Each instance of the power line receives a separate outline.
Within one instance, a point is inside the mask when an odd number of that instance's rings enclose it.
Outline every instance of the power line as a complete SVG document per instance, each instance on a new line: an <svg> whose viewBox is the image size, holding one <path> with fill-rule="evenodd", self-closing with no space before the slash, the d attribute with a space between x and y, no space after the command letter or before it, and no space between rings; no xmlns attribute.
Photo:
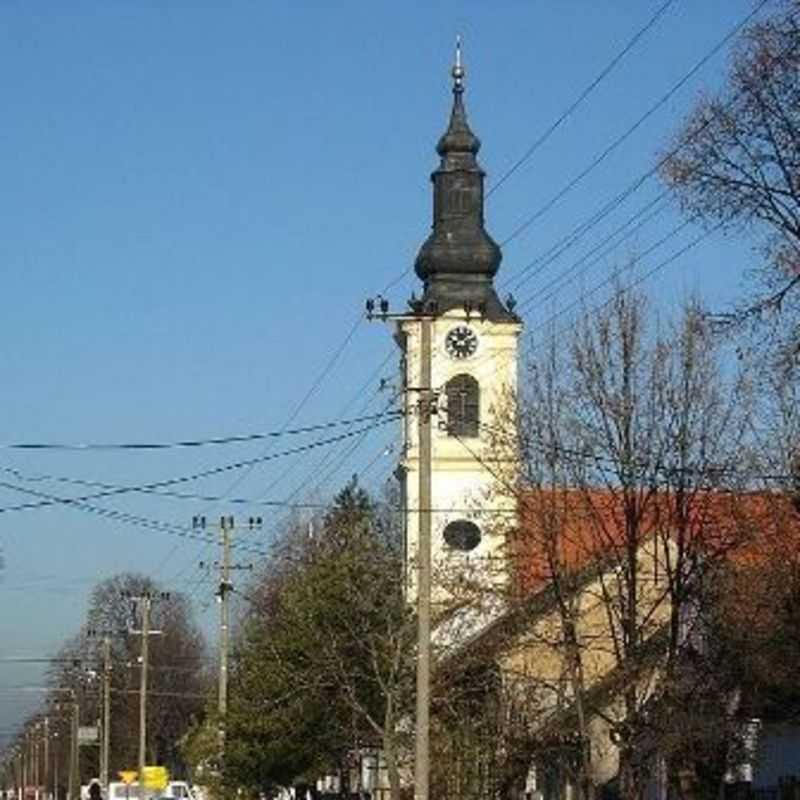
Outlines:
<svg viewBox="0 0 800 800"><path fill-rule="evenodd" d="M670 191L665 190L632 215L624 222L578 259L568 268L553 278L541 291L545 290L573 272L589 258L635 223L638 223L621 237L617 243L600 255L598 259L603 257L612 251L659 214L663 213L665 201ZM514 289L517 291L530 280L536 277L552 262L547 261L538 268L526 274L527 268L514 283ZM570 247L565 247L555 258L559 256ZM587 267L597 262L593 260Z"/></svg>
<svg viewBox="0 0 800 800"><path fill-rule="evenodd" d="M284 424L283 429L287 429L297 417L305 406L318 390L326 378L333 369L348 346L364 319L363 314L359 314L346 334L343 340L330 357L305 394L292 411ZM270 459L271 442L262 452L259 460L243 465L242 471L237 474L223 493L223 498L228 496L249 477L256 465L264 462ZM202 552L204 556L210 550L211 542ZM186 566L178 575L180 576L188 570ZM163 570L166 562L162 561L159 568ZM172 553L177 552L174 547ZM194 591L190 596L194 595Z"/></svg>
<svg viewBox="0 0 800 800"><path fill-rule="evenodd" d="M676 83L630 127L614 140L583 169L549 200L535 212L515 228L499 245L503 247L518 237L549 210L598 166L637 130L648 119L659 109L668 102L675 93L681 88L747 24L753 19L770 0L761 0L754 10L747 15L719 42L704 56Z"/></svg>
<svg viewBox="0 0 800 800"><path fill-rule="evenodd" d="M333 451L328 451L323 458L319 460L306 479L293 490L288 499L291 500L299 495L308 485L312 480L317 479L312 491L318 491L330 481L334 476L364 442L370 432L365 432L358 438L343 452L338 460L331 466L327 464L333 456ZM389 399L381 413L385 413L389 411L395 402L400 393L396 393ZM369 397L365 406L366 408L376 397ZM327 467L326 472L322 472Z"/></svg>
<svg viewBox="0 0 800 800"><path fill-rule="evenodd" d="M635 257L632 263L637 263L663 245L690 225L695 219L689 219L681 222ZM547 286L531 295L520 303L520 309L528 306L553 284L553 280ZM614 247L603 253L594 261L588 265L590 266L605 257L605 256L619 245L615 245ZM590 294L608 283L615 276L613 275L591 290ZM558 291L557 287L545 300L545 302L554 297Z"/></svg>
<svg viewBox="0 0 800 800"><path fill-rule="evenodd" d="M37 490L28 489L0 481L0 486L29 495L45 498L48 505L62 504L71 508L114 520L122 523L188 539L195 539L209 544L213 544L213 537L201 535L192 529L174 524L99 506L74 498L65 498ZM267 555L266 551L250 547L244 547L240 546L242 550L261 555Z"/></svg>
<svg viewBox="0 0 800 800"><path fill-rule="evenodd" d="M652 268L647 272L630 283L626 288L630 289L642 283L692 249L721 228L722 222L701 234ZM613 281L617 273L611 275L604 281L594 287L590 291L560 310L534 329L532 333L547 325L583 301L589 296ZM593 309L593 314L609 304L610 300Z"/></svg>
<svg viewBox="0 0 800 800"><path fill-rule="evenodd" d="M58 504L75 504L130 493L159 494L159 490L175 485L192 482L228 472L252 466L256 464L342 441L359 435L365 431L401 417L401 412L396 411L384 415L384 420L373 425L279 452L256 457L202 471L191 475L157 481L140 485L118 486L99 492L72 498L57 498L36 503L29 503L6 507L0 507L0 513L33 509ZM32 490L25 490L15 485L0 481L0 487L8 488L15 491L25 491L30 494L37 494ZM73 483L76 479L62 479ZM6 471L12 468L1 468Z"/></svg>
<svg viewBox="0 0 800 800"><path fill-rule="evenodd" d="M562 115L545 135L498 181L490 192L499 187L566 118L625 55L666 10L673 0L669 0L660 7L656 13L628 44L568 110ZM611 145L591 167L589 171L601 161L653 113L662 105L714 55L768 0L763 0L760 6L740 23L680 81L623 136ZM572 188L588 171L579 176L577 180L567 187L566 191ZM504 245L517 234L505 240ZM405 276L406 272L402 273L398 280ZM561 195L556 197L555 202L559 199Z"/></svg>
<svg viewBox="0 0 800 800"><path fill-rule="evenodd" d="M309 425L292 429L283 428L276 431L260 432L219 437L202 438L169 442L84 443L50 443L46 442L20 443L0 443L0 449L89 451L96 450L159 450L185 448L194 448L215 445L222 445L244 443L288 436L300 435L338 427L347 426L375 419L381 415L367 415L359 417Z"/></svg>
<svg viewBox="0 0 800 800"><path fill-rule="evenodd" d="M673 3L675 0L666 0L656 11L643 27L638 30L625 46L604 68L573 102L535 141L515 163L491 186L486 195L487 199L505 183L550 137L561 125L583 102L592 92L613 70L651 28Z"/></svg>
<svg viewBox="0 0 800 800"><path fill-rule="evenodd" d="M340 414L346 413L349 408L363 395L365 391L375 380L392 357L391 350L340 410ZM295 497L314 479L333 456L334 450L328 450L310 469L308 474L291 493L288 498L290 500ZM265 487L263 495L270 493L277 485L287 478L296 467L300 465L302 459L297 459L291 466L284 470ZM362 405L358 413L360 415L364 414L382 388L385 381L381 380L379 386L366 400ZM384 413L390 409L386 408L380 413Z"/></svg>
<svg viewBox="0 0 800 800"><path fill-rule="evenodd" d="M521 285L520 278L535 267L534 276L538 274L581 240L585 234L620 206L663 167L673 157L702 133L715 119L711 114L698 125L675 146L671 149L652 167L644 172L620 192L608 201L593 214L556 242L547 250L535 258L522 268L517 275L508 277L501 285L501 289L513 285ZM728 102L728 108L732 107L746 91L741 89ZM657 199L669 194L669 190L664 190Z"/></svg>
<svg viewBox="0 0 800 800"><path fill-rule="evenodd" d="M171 491L167 490L142 490L142 493L170 499L210 503L219 503L223 502L234 505L299 509L309 509L326 508L327 504L319 502L292 502L288 500L279 500L258 498L230 497L223 495ZM21 474L17 469L13 471L23 480L48 480L86 487L91 486L116 490L124 488L115 484L57 476L39 477L32 479ZM24 510L30 508L36 508L40 505L35 503L8 507L0 511Z"/></svg>
<svg viewBox="0 0 800 800"><path fill-rule="evenodd" d="M283 427L290 425L306 404L317 391L325 379L343 354L364 319L364 314L360 313L355 320L340 346L335 351L309 389L290 415ZM238 475L223 494L227 496L251 474L253 466L248 466L246 470ZM397 275L382 289L382 293L386 293L390 289L402 281L410 270L406 268ZM269 453L269 447L261 453L264 457ZM187 571L186 567L177 574L181 576ZM163 561L161 567L165 566Z"/></svg>
<svg viewBox="0 0 800 800"><path fill-rule="evenodd" d="M672 475L686 474L693 475L744 477L755 480L772 481L790 481L797 477L789 473L763 473L719 465L685 466L669 465L658 462L632 461L633 466ZM622 465L620 459L586 450L551 443L546 445L531 445L532 449L545 454L558 453L587 462L604 463L618 468ZM480 464L490 471L489 464L497 462L480 456L457 434L452 435L465 447ZM500 426L495 425L481 424L482 430L504 432Z"/></svg>

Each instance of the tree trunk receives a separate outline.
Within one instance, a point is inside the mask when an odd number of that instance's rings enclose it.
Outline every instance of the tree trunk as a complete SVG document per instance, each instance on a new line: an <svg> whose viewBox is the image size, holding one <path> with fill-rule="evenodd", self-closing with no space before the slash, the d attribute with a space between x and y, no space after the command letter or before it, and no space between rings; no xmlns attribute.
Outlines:
<svg viewBox="0 0 800 800"><path fill-rule="evenodd" d="M399 770L397 760L396 744L392 728L387 725L384 730L383 743L383 754L386 765L388 779L389 783L391 800L401 800L401 787Z"/></svg>

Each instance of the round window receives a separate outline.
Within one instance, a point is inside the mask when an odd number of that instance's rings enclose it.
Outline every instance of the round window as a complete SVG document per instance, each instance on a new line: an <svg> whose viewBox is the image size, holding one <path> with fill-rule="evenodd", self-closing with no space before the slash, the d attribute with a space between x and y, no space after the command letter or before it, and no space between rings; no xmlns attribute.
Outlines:
<svg viewBox="0 0 800 800"><path fill-rule="evenodd" d="M477 525L470 521L461 519L451 522L445 527L443 534L445 541L451 548L464 552L470 551L477 547L481 539L481 532Z"/></svg>

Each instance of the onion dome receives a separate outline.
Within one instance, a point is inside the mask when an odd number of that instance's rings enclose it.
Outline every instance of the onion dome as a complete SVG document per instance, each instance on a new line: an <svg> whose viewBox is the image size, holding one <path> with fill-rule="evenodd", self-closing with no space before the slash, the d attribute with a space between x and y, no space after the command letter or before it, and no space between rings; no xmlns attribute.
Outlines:
<svg viewBox="0 0 800 800"><path fill-rule="evenodd" d="M481 311L489 319L515 319L498 299L493 286L493 280L502 259L500 248L486 231L484 225L484 174L476 159L481 143L469 126L463 100L465 72L461 62L461 50L458 42L453 70L453 104L448 127L438 142L437 151L441 159L439 167L431 175L433 186L433 219L432 232L419 251L415 264L415 271L424 284L423 303L442 312L459 306Z"/></svg>

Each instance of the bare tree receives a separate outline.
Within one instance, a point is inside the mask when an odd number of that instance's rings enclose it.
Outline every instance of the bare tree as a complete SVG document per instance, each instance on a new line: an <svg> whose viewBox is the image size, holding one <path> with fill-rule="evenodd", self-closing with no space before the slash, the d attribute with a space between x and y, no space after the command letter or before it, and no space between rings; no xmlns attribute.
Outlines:
<svg viewBox="0 0 800 800"><path fill-rule="evenodd" d="M743 363L723 366L719 345L697 303L689 303L678 323L657 327L642 296L619 289L601 313L584 316L566 346L554 343L542 355L535 352L522 381L516 421L521 446L519 490L520 526L509 549L517 572L510 616L523 617L511 630L512 649L529 652L529 658L504 656L500 663L524 666L515 677L519 690L528 693L531 707L526 712L540 740L525 742L535 759L553 762L552 742L570 742L561 759L581 797L591 797L597 783L608 779L608 765L598 753L598 725L616 747L620 793L629 800L642 797L648 783L667 769L674 788L680 789L679 773L692 768L691 752L669 726L670 709L685 708L689 697L724 716L726 687L714 682L711 655L702 649L707 591L715 582L715 570L752 534L741 490L748 486L746 439L752 406L751 387ZM500 476L505 492L514 475Z"/></svg>
<svg viewBox="0 0 800 800"><path fill-rule="evenodd" d="M140 637L132 632L137 626L130 596L159 590L156 584L146 576L123 572L97 584L91 593L86 626L62 648L61 658L50 673L51 685L59 687L71 687L81 700L82 720L93 722L101 718L103 654L102 641L106 635L111 639L111 769L116 771L134 766L137 760L138 738L139 671ZM201 714L209 686L204 638L193 621L188 601L179 593L171 593L153 607L153 628L162 632L150 642L150 678L148 690L148 762L166 765L173 772L181 773L185 769L178 743L196 716ZM83 779L99 775L95 752L92 757L95 761L82 763Z"/></svg>
<svg viewBox="0 0 800 800"><path fill-rule="evenodd" d="M757 319L782 310L790 318L788 343L794 353L798 346L797 313L800 306L800 138L800 2L787 0L779 13L748 28L732 61L726 86L720 95L702 97L678 134L662 170L662 177L675 192L685 210L703 220L748 229L759 238L765 259L761 292L720 318L726 322Z"/></svg>

